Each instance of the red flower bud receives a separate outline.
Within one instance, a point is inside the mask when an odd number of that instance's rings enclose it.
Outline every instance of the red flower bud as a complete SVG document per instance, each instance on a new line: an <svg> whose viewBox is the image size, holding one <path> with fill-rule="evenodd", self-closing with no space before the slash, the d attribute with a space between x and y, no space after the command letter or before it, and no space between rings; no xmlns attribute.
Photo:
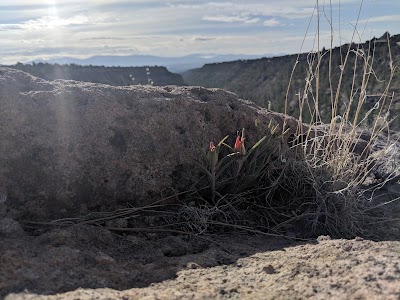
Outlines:
<svg viewBox="0 0 400 300"><path fill-rule="evenodd" d="M239 155L245 155L246 153L246 151L244 143L245 139L244 134L244 129L242 129L242 134L240 135L239 131L238 133L234 147L235 150L241 154Z"/></svg>
<svg viewBox="0 0 400 300"><path fill-rule="evenodd" d="M216 151L216 148L213 142L210 142L209 146L208 159L210 164L211 170L214 170L215 172L215 168L218 162L218 151Z"/></svg>
<svg viewBox="0 0 400 300"><path fill-rule="evenodd" d="M214 152L216 148L213 142L210 142L210 144L209 148L210 152Z"/></svg>

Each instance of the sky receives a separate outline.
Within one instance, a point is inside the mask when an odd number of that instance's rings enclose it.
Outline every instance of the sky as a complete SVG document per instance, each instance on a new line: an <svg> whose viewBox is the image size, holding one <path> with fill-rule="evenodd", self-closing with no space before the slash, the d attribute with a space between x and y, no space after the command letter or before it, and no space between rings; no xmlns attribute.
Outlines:
<svg viewBox="0 0 400 300"><path fill-rule="evenodd" d="M239 54L269 56L311 51L318 47L315 38L319 18L320 47L330 48L330 23L333 30L333 45L337 46L350 41L356 27L354 41L358 42L381 36L386 30L395 35L400 33L400 0L319 0L316 6L317 0L181 0L0 0L0 64L10 64L38 59L47 59L63 57L85 58L96 55L132 55L136 54L166 56L181 56L193 54Z"/></svg>

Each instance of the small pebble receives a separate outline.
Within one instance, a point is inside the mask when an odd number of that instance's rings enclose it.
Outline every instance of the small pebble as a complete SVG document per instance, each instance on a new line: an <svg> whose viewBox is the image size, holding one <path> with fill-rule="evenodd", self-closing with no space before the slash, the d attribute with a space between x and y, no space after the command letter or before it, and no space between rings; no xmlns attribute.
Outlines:
<svg viewBox="0 0 400 300"><path fill-rule="evenodd" d="M275 274L276 272L275 268L271 265L266 265L268 266L263 267L263 271L268 274Z"/></svg>
<svg viewBox="0 0 400 300"><path fill-rule="evenodd" d="M193 262L189 262L187 265L187 268L190 269L201 269L202 267L198 264Z"/></svg>
<svg viewBox="0 0 400 300"><path fill-rule="evenodd" d="M318 237L317 240L318 242L331 240L332 238L328 235L322 235Z"/></svg>

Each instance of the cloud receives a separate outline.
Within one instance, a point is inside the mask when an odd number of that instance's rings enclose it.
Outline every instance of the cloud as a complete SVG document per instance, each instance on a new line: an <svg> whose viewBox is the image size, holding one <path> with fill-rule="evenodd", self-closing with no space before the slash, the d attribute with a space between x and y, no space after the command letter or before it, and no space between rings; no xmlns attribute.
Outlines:
<svg viewBox="0 0 400 300"><path fill-rule="evenodd" d="M127 37L114 37L108 36L110 37L98 37L84 38L80 39L83 41L100 40L126 40L129 38Z"/></svg>
<svg viewBox="0 0 400 300"><path fill-rule="evenodd" d="M368 19L360 20L359 23L368 23L387 22L393 22L391 21L398 22L400 25L400 15L386 15L382 16L372 17ZM355 21L352 22L355 23Z"/></svg>
<svg viewBox="0 0 400 300"><path fill-rule="evenodd" d="M220 22L229 23L233 23L237 22L239 23L252 24L257 23L261 20L259 18L251 17L251 16L231 15L217 15L213 16L204 16L202 19L206 21Z"/></svg>
<svg viewBox="0 0 400 300"><path fill-rule="evenodd" d="M250 16L279 17L291 19L295 19L309 17L314 9L315 4L315 0L306 0L302 1L294 0L287 0L283 1L279 0L272 0L268 1L258 0L249 0L245 2L243 1L172 1L168 3L169 6L178 9L188 9L208 12L212 11L217 12L225 16L246 15Z"/></svg>
<svg viewBox="0 0 400 300"><path fill-rule="evenodd" d="M88 22L88 18L82 15L78 15L70 18L60 18L56 16L45 16L38 19L33 20L29 20L18 24L0 24L0 31L13 30L37 30L49 28L62 27L87 24Z"/></svg>
<svg viewBox="0 0 400 300"><path fill-rule="evenodd" d="M264 26L271 27L275 27L281 25L281 21L280 23L276 18L270 18L272 19L268 19L263 22Z"/></svg>
<svg viewBox="0 0 400 300"><path fill-rule="evenodd" d="M0 31L8 31L17 30L21 29L21 26L18 24L0 24Z"/></svg>
<svg viewBox="0 0 400 300"><path fill-rule="evenodd" d="M216 40L216 37L193 37L192 40L195 41L205 42L208 41Z"/></svg>
<svg viewBox="0 0 400 300"><path fill-rule="evenodd" d="M26 22L25 23L29 30L30 29L52 28L57 27L64 27L76 25L81 25L86 24L88 23L88 19L86 16L82 15L78 15L68 18L61 18L57 16L45 16L39 19Z"/></svg>

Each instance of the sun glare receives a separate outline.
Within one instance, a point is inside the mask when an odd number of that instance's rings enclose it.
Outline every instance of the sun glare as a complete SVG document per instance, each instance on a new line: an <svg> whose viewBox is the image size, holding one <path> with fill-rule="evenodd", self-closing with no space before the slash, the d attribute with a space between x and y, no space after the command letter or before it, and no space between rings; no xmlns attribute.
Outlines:
<svg viewBox="0 0 400 300"><path fill-rule="evenodd" d="M56 3L57 2L53 0L49 0L51 1L48 1L48 11L47 18L45 18L46 26L47 27L51 28L60 26L62 25L62 21L59 17L58 15L58 11Z"/></svg>
<svg viewBox="0 0 400 300"><path fill-rule="evenodd" d="M48 16L58 16L58 10L56 5L56 1L52 0L48 1Z"/></svg>

